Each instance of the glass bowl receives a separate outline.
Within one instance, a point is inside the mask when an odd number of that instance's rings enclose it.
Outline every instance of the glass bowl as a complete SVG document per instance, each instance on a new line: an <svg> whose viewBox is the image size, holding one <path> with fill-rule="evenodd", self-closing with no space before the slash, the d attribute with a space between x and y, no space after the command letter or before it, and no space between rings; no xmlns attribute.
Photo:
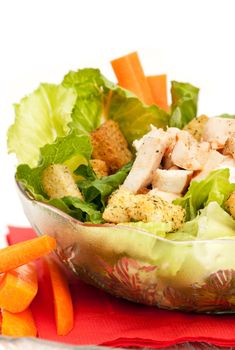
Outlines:
<svg viewBox="0 0 235 350"><path fill-rule="evenodd" d="M131 227L106 224L84 224L53 207L32 199L24 189L22 185L18 183L18 192L26 215L32 226L38 234L45 234L53 236L58 241L57 254L64 263L84 281L104 290L113 295L147 305L153 305L163 308L188 311L214 313L222 313L235 312L235 239L224 239L192 241L171 241L154 235L142 230Z"/></svg>

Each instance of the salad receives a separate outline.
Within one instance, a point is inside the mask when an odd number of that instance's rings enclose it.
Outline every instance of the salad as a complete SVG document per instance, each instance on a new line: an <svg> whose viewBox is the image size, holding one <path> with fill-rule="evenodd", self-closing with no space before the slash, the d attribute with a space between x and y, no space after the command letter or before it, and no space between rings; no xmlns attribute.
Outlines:
<svg viewBox="0 0 235 350"><path fill-rule="evenodd" d="M15 153L19 162L16 172L16 179L34 199L56 207L80 221L98 224L130 225L172 240L202 240L235 237L235 116L226 114L210 118L205 115L197 116L197 108L199 89L191 84L171 81L171 102L170 107L167 98L167 75L146 77L137 54L133 53L112 61L112 65L117 77L118 85L106 79L98 69L88 68L69 72L59 85L42 83L35 91L22 99L15 107L15 121L8 131L8 151Z"/></svg>

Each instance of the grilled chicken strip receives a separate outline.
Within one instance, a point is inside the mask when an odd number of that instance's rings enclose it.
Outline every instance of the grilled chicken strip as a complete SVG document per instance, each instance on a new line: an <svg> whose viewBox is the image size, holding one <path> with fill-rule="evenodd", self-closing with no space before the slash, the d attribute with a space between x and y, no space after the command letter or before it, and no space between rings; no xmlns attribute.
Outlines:
<svg viewBox="0 0 235 350"><path fill-rule="evenodd" d="M235 119L223 118L210 118L205 125L203 135L203 140L206 141L210 143L212 148L215 149L223 149L224 146L228 138L235 135Z"/></svg>
<svg viewBox="0 0 235 350"><path fill-rule="evenodd" d="M175 146L172 152L171 158L173 163L179 167L184 169L193 171L202 169L209 155L210 148L210 144L207 142L198 142L186 131L181 131L177 136L177 141Z"/></svg>
<svg viewBox="0 0 235 350"><path fill-rule="evenodd" d="M165 192L176 193L183 193L187 188L194 172L187 170L171 170L157 169L154 175L152 183L153 187L157 188L157 189Z"/></svg>
<svg viewBox="0 0 235 350"><path fill-rule="evenodd" d="M138 192L141 188L149 185L152 181L155 170L159 167L163 156L167 147L168 143L168 137L167 133L162 132L161 136L153 137L152 136L146 137L140 146L134 163L132 168L123 185L126 189L130 190L134 194Z"/></svg>

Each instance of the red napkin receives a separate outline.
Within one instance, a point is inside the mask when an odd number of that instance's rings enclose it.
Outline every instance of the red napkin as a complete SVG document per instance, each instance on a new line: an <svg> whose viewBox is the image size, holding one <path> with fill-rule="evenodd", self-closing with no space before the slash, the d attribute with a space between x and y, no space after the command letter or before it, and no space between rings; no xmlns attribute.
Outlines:
<svg viewBox="0 0 235 350"><path fill-rule="evenodd" d="M115 347L142 347L158 348L188 341L200 341L222 346L235 346L235 319L233 315L220 315L216 316L192 314L180 312L161 310L155 307L149 307L132 303L124 300L113 297L100 290L99 290L80 281L71 284L71 290L73 298L75 315L75 321L73 330L66 336L57 336L55 326L53 311L53 305L51 289L46 277L39 270L39 292L35 300L32 305L32 309L38 329L38 333L40 338L68 343L83 345L93 344L98 345L103 345ZM8 243L13 244L28 239L33 238L35 234L32 229L27 229L12 227L9 228Z"/></svg>

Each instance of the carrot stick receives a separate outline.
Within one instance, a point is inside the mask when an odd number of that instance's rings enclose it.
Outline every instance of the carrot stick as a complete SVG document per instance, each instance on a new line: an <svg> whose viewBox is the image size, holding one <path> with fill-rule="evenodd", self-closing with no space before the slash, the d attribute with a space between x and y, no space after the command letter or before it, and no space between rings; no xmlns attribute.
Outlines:
<svg viewBox="0 0 235 350"><path fill-rule="evenodd" d="M168 111L167 91L167 76L165 75L158 75L154 76L148 76L147 79L148 83L150 87L153 98L155 104L166 111Z"/></svg>
<svg viewBox="0 0 235 350"><path fill-rule="evenodd" d="M0 273L6 272L14 269L29 262L42 256L52 251L56 246L56 242L54 238L46 235L44 235L37 238L12 245L7 247L0 250Z"/></svg>
<svg viewBox="0 0 235 350"><path fill-rule="evenodd" d="M57 333L59 335L66 335L70 332L73 327L74 320L73 313L73 306L68 284L67 280L64 274L59 266L53 259L47 258L46 261L49 271L52 286L54 301L54 310L56 323Z"/></svg>
<svg viewBox="0 0 235 350"><path fill-rule="evenodd" d="M137 52L134 52L124 56L116 59L110 62L118 80L119 85L135 94L138 97L146 104L149 105L153 104L153 99L149 85L143 71Z"/></svg>
<svg viewBox="0 0 235 350"><path fill-rule="evenodd" d="M7 272L3 277L0 284L0 307L12 313L16 313L21 312L27 309L37 293L38 288L38 284L37 275L35 264L32 262L25 265L21 266L14 270Z"/></svg>
<svg viewBox="0 0 235 350"><path fill-rule="evenodd" d="M8 311L4 310L2 312L2 335L9 336L19 337L30 336L34 336L34 338L37 334L37 331L33 317L30 308L28 308L22 312L18 313L12 313Z"/></svg>

